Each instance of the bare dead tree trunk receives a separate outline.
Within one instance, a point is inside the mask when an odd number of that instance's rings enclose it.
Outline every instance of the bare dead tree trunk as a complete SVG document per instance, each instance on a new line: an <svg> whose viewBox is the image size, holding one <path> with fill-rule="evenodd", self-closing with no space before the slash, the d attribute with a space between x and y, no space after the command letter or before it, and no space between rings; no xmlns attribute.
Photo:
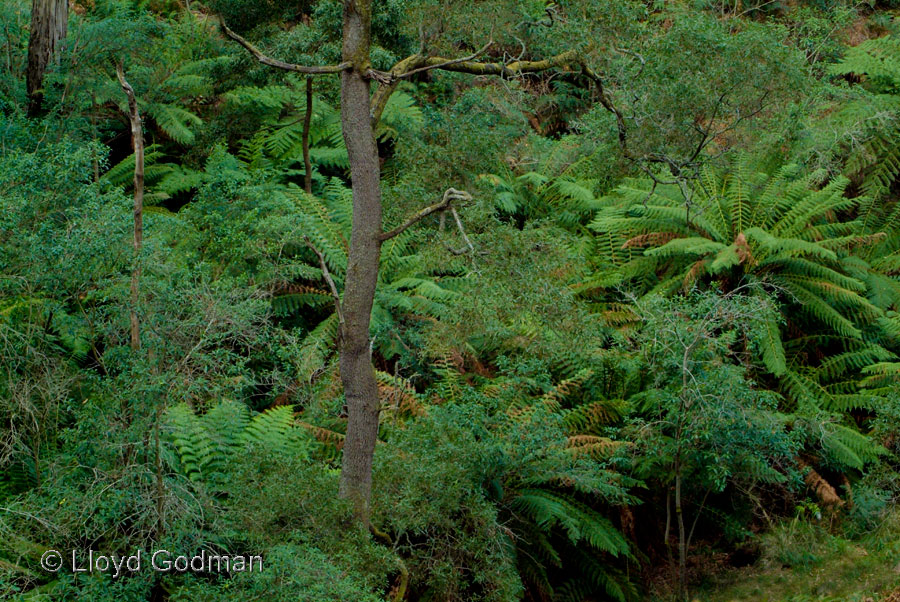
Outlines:
<svg viewBox="0 0 900 602"><path fill-rule="evenodd" d="M133 213L134 221L133 234L134 264L132 271L130 290L131 296L130 324L131 328L131 348L138 351L141 345L140 338L140 327L137 309L139 298L139 289L141 272L140 255L142 246L143 226L142 219L144 187L144 148L142 132L142 123L133 89L126 80L121 64L117 64L116 69L118 79L128 99L129 117L131 128L135 160L134 177L134 204Z"/></svg>
<svg viewBox="0 0 900 602"><path fill-rule="evenodd" d="M26 80L28 103L28 115L34 117L40 113L43 99L43 79L47 67L57 54L62 42L66 38L68 15L68 0L32 0L31 24L26 71Z"/></svg>
<svg viewBox="0 0 900 602"><path fill-rule="evenodd" d="M305 191L311 194L312 190L312 169L310 155L309 143L312 112L313 105L312 76L306 76L306 112L304 118L304 122L302 136L302 143L305 174L304 179Z"/></svg>
<svg viewBox="0 0 900 602"><path fill-rule="evenodd" d="M351 501L358 517L368 524L372 479L372 461L378 432L379 410L378 393L371 353L369 327L378 273L381 246L382 218L379 159L370 110L369 81L365 75L369 68L371 8L371 0L344 0L343 60L352 66L341 74L341 115L343 134L349 157L353 198L352 227L343 301L344 326L340 352L340 372L348 410L347 434L345 438L339 495Z"/></svg>

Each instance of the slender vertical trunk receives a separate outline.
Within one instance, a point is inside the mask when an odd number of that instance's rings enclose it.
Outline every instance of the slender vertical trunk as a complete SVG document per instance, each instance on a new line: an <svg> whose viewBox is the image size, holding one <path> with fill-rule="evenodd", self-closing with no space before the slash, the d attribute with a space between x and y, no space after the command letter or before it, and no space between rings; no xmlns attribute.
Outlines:
<svg viewBox="0 0 900 602"><path fill-rule="evenodd" d="M692 404L689 397L688 380L691 352L700 343L700 334L685 349L682 361L682 388L679 400L679 405L675 436L675 443L676 447L673 468L675 479L675 511L679 534L679 544L678 549L679 555L678 580L679 598L683 600L687 599L686 572L686 555L687 549L686 534L682 504L682 479L683 464L682 449L685 423L688 418L686 414Z"/></svg>
<svg viewBox="0 0 900 602"><path fill-rule="evenodd" d="M670 542L671 524L671 492L667 485L667 488L665 501L666 507L666 518L664 534L664 542L670 566L674 566L674 561Z"/></svg>
<svg viewBox="0 0 900 602"><path fill-rule="evenodd" d="M142 218L144 187L144 146L142 132L142 123L133 89L126 80L121 65L116 65L117 75L121 85L128 99L129 117L131 128L135 160L134 177L133 235L134 265L132 269L130 290L131 298L130 324L131 338L131 349L136 350L140 349L140 327L137 310L139 299L139 288L141 272L140 254L142 246L143 228Z"/></svg>
<svg viewBox="0 0 900 602"><path fill-rule="evenodd" d="M92 98L90 115L92 138L94 144L92 152L92 160L94 183L99 182L100 176L99 159L97 153L97 122L96 109L97 105L95 96L92 92Z"/></svg>
<svg viewBox="0 0 900 602"><path fill-rule="evenodd" d="M144 161L144 149L140 125L141 121L135 109L135 117L133 130L135 138L134 147L135 152L134 195L134 203L133 212L134 220L133 243L135 259L130 286L131 302L130 324L131 328L131 348L137 350L141 348L140 333L140 325L137 310L139 304L141 269L141 257L143 226L142 220L143 198Z"/></svg>
<svg viewBox="0 0 900 602"><path fill-rule="evenodd" d="M156 536L157 540L161 539L165 530L165 488L163 478L163 468L161 456L160 427L162 420L163 407L161 403L156 408L154 428L155 458L156 498L157 521Z"/></svg>
<svg viewBox="0 0 900 602"><path fill-rule="evenodd" d="M680 473L681 467L678 466L675 478L675 510L679 532L679 564L678 579L679 595L680 599L686 599L686 534L683 514L681 490L682 486L682 478Z"/></svg>
<svg viewBox="0 0 900 602"><path fill-rule="evenodd" d="M28 103L28 115L34 117L40 113L43 99L43 80L46 69L51 60L56 57L62 41L66 38L68 15L68 0L33 0L26 72L26 79Z"/></svg>
<svg viewBox="0 0 900 602"><path fill-rule="evenodd" d="M305 191L310 194L312 190L312 169L310 155L309 144L311 121L313 104L312 83L312 76L306 76L306 112L305 112L302 138L303 154L305 174L304 179Z"/></svg>
<svg viewBox="0 0 900 602"><path fill-rule="evenodd" d="M340 495L351 501L358 517L367 525L372 484L372 460L378 431L379 409L377 386L371 356L369 329L380 259L382 213L378 149L375 140L370 109L369 81L365 77L369 67L371 0L344 0L343 59L352 63L352 68L341 73L341 117L343 134L349 156L353 199L352 228L343 302L344 325L340 349L340 370L348 411L348 421L340 483Z"/></svg>

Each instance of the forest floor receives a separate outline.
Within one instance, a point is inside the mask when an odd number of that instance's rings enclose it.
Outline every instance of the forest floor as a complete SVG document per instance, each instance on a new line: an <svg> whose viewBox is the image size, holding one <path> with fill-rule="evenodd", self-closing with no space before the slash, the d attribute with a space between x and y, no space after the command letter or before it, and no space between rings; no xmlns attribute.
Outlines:
<svg viewBox="0 0 900 602"><path fill-rule="evenodd" d="M877 529L865 536L851 540L831 534L821 525L792 521L778 527L760 537L759 559L752 565L736 568L723 561L723 554L709 553L706 559L693 559L706 569L706 576L692 587L691 602L900 602L900 510ZM653 600L666 600L671 598L663 594Z"/></svg>
<svg viewBox="0 0 900 602"><path fill-rule="evenodd" d="M819 526L793 522L784 525L761 537L762 555L754 565L741 568L727 568L709 577L695 592L692 599L698 602L730 602L734 601L787 602L900 602L900 511L874 532L857 540L850 540L829 534Z"/></svg>

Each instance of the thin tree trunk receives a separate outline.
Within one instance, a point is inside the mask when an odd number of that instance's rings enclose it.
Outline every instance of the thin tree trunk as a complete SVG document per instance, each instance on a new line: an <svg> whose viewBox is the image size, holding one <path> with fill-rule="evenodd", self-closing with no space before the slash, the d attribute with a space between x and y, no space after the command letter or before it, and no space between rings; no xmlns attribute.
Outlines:
<svg viewBox="0 0 900 602"><path fill-rule="evenodd" d="M90 115L92 138L95 144L92 151L92 160L94 181L95 183L99 182L100 176L99 159L97 153L97 125L96 106L97 108L96 98L92 92L92 99Z"/></svg>
<svg viewBox="0 0 900 602"><path fill-rule="evenodd" d="M57 57L61 42L66 38L68 15L68 0L33 0L26 72L26 80L28 103L28 115L34 117L40 113L43 99L43 82L45 71L51 60Z"/></svg>
<svg viewBox="0 0 900 602"><path fill-rule="evenodd" d="M311 121L313 104L312 81L312 76L306 76L306 112L304 118L302 138L303 154L305 173L304 181L306 193L312 193L312 168L311 164L309 144Z"/></svg>
<svg viewBox="0 0 900 602"><path fill-rule="evenodd" d="M689 345L685 346L682 362L682 388L679 400L679 407L675 437L676 448L673 469L675 477L675 510L679 533L679 555L678 582L679 596L683 601L687 597L686 574L686 554L687 550L686 533L682 504L682 472L683 468L682 449L685 422L687 418L686 414L691 405L689 397L688 384L690 356L693 350L699 343L702 336L702 332Z"/></svg>
<svg viewBox="0 0 900 602"><path fill-rule="evenodd" d="M672 552L670 539L671 527L671 492L667 485L666 498L665 497L666 508L666 518L664 534L664 541L670 566L674 565L674 561Z"/></svg>
<svg viewBox="0 0 900 602"><path fill-rule="evenodd" d="M340 483L340 495L352 502L356 515L367 525L372 484L372 461L378 432L379 410L378 393L371 353L369 329L380 260L382 213L378 151L375 140L370 109L369 83L365 75L369 65L371 9L371 0L344 0L343 59L353 65L341 73L341 117L343 134L349 157L353 198L352 228L343 302L344 324L340 349L340 372L348 409L348 421Z"/></svg>
<svg viewBox="0 0 900 602"><path fill-rule="evenodd" d="M681 490L682 484L682 478L680 474L681 467L678 466L675 478L675 510L679 533L679 564L678 579L679 595L680 599L686 599L686 534L683 514Z"/></svg>
<svg viewBox="0 0 900 602"><path fill-rule="evenodd" d="M117 65L116 70L119 81L128 99L129 117L131 128L135 160L134 177L134 203L133 212L134 222L133 233L134 265L132 269L130 290L131 298L130 324L131 328L131 349L140 350L140 327L137 309L139 301L139 290L141 271L140 254L142 246L143 226L142 220L144 185L144 148L142 132L142 123L133 89L125 79L124 72L121 65Z"/></svg>

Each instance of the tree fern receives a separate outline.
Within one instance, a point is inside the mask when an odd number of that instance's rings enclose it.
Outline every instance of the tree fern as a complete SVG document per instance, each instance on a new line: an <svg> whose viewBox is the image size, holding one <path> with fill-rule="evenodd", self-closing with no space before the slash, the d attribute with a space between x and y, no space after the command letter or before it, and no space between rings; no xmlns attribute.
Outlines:
<svg viewBox="0 0 900 602"><path fill-rule="evenodd" d="M777 292L785 320L770 316L754 346L762 365L775 376L783 375L791 361L782 344L782 323L789 322L813 330L825 328L836 334L858 339L884 316L884 308L900 300L890 287L878 286L878 306L869 301L869 282L879 283L874 267L848 254L865 230L861 219L834 219L870 202L866 199L848 199L843 193L849 181L840 177L817 189L820 174L799 177L796 167L787 166L770 175L752 172L746 159L739 159L725 172L707 169L697 181L690 207L685 206L679 187L653 184L650 180L633 180L621 186L601 202L605 203L589 226L601 237L618 241L619 247L598 244L598 270L618 272L619 278L606 278L617 285L628 283L648 291L672 293L715 282L726 289L750 285Z"/></svg>
<svg viewBox="0 0 900 602"><path fill-rule="evenodd" d="M279 406L258 414L250 418L247 407L236 402L222 401L200 417L187 404L178 404L167 409L167 438L174 450L174 457L178 469L191 480L218 483L223 479L235 454L247 448L258 448L271 452L287 454L293 457L307 458L311 450L309 438L296 423L290 406Z"/></svg>
<svg viewBox="0 0 900 602"><path fill-rule="evenodd" d="M578 180L566 175L550 178L536 172L529 172L516 176L509 172L502 175L490 174L482 175L479 179L493 187L495 206L499 213L515 219L520 226L528 219L550 217L562 226L571 229L576 229L582 224L601 206L593 191L597 183L590 180Z"/></svg>
<svg viewBox="0 0 900 602"><path fill-rule="evenodd" d="M290 454L295 457L307 457L309 450L308 439L303 436L303 431L297 428L294 420L293 409L289 406L278 406L254 416L240 434L242 441L249 445Z"/></svg>
<svg viewBox="0 0 900 602"><path fill-rule="evenodd" d="M181 471L192 480L200 480L216 457L217 449L209 434L200 421L189 407L185 405L177 405L170 408L167 413L168 422L171 428L170 440L175 449Z"/></svg>
<svg viewBox="0 0 900 602"><path fill-rule="evenodd" d="M863 192L872 196L883 196L900 174L900 120L900 45L900 40L893 36L867 40L856 46L849 48L843 60L829 68L834 75L856 75L865 77L864 85L868 92L868 97L849 103L841 109L838 119L853 124L854 136L858 141L851 146L846 162L847 174L861 179Z"/></svg>
<svg viewBox="0 0 900 602"><path fill-rule="evenodd" d="M161 202L177 194L189 191L200 187L207 179L206 174L171 162L165 161L166 157L160 145L156 144L146 147L144 167L145 201L148 205ZM120 186L128 190L133 186L134 160L134 155L130 154L108 170L101 178L116 186Z"/></svg>
<svg viewBox="0 0 900 602"><path fill-rule="evenodd" d="M196 115L190 111L174 104L154 103L146 103L142 108L170 138L182 145L190 145L194 140L193 128L201 124L202 120Z"/></svg>
<svg viewBox="0 0 900 602"><path fill-rule="evenodd" d="M630 554L630 547L627 541L609 520L579 501L561 494L540 489L525 489L518 492L512 503L517 508L528 515L541 528L548 529L558 525L564 530L571 543L576 544L583 540L593 548L616 556Z"/></svg>
<svg viewBox="0 0 900 602"><path fill-rule="evenodd" d="M273 176L283 179L285 175L292 172L291 165L303 161L303 138L306 102L300 78L289 74L284 84L261 87L239 87L223 95L233 107L253 111L262 118L262 124L257 134L242 143L252 153L253 165L270 170ZM319 185L328 182L321 174L322 170L345 171L349 169L349 160L342 135L339 111L317 95L313 97L313 110L310 118L309 151L313 169L311 176ZM386 106L374 134L383 142L393 141L402 134L413 135L420 130L424 122L423 114L412 97L402 90L393 93Z"/></svg>

